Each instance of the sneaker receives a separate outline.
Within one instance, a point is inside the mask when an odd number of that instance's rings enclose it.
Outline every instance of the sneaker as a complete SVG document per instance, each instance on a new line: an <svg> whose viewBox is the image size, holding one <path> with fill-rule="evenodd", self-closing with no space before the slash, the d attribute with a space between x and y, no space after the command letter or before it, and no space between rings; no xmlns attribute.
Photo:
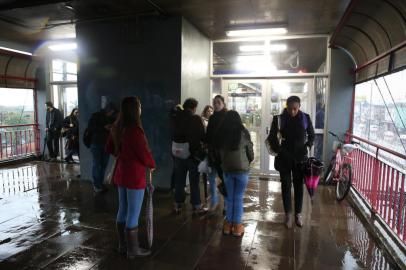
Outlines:
<svg viewBox="0 0 406 270"><path fill-rule="evenodd" d="M288 229L292 228L292 215L290 214L286 214L285 223L285 224Z"/></svg>
<svg viewBox="0 0 406 270"><path fill-rule="evenodd" d="M233 226L232 232L233 236L235 236L239 237L243 236L244 232L244 228L243 224L237 224Z"/></svg>
<svg viewBox="0 0 406 270"><path fill-rule="evenodd" d="M226 235L230 235L232 231L232 224L225 219L223 225L223 234Z"/></svg>
<svg viewBox="0 0 406 270"><path fill-rule="evenodd" d="M302 227L303 226L303 222L302 215L300 214L296 214L295 217L295 222L298 227Z"/></svg>
<svg viewBox="0 0 406 270"><path fill-rule="evenodd" d="M200 207L195 207L193 210L193 215L201 216L207 214L208 210L208 209L202 206L198 206Z"/></svg>

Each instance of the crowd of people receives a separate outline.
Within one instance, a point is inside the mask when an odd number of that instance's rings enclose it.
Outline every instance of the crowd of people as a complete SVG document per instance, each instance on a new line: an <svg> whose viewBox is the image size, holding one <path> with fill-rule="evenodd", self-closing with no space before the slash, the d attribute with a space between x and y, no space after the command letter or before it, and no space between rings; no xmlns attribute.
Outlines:
<svg viewBox="0 0 406 270"><path fill-rule="evenodd" d="M238 112L227 108L224 97L218 95L213 98L213 104L205 106L201 115L195 114L199 103L195 98L187 98L182 105L178 105L169 112L172 145L173 169L170 187L174 189L174 198L173 213L178 214L183 211L186 198L185 187L188 178L190 186L190 202L195 216L218 213L220 199L219 192L224 198L224 213L223 234L240 237L244 234L243 215L243 198L249 179L250 165L254 158L253 143L249 132L245 127ZM150 254L149 250L140 247L138 239L139 218L146 186L146 168L153 172L156 167L141 121L142 106L138 97L127 97L122 100L120 110L116 109L111 103L102 110L92 115L85 131L83 141L90 148L93 158L92 173L95 192L102 192L107 189L103 182L110 154L116 159L112 180L118 189L119 205L116 221L117 234L119 241L118 251L130 258L146 256ZM293 221L291 201L291 190L292 180L294 186L295 224L300 227L304 225L301 214L303 197L303 175L299 165L306 157L314 139L314 129L309 115L300 110L300 97L292 96L287 99L286 107L282 113L274 117L267 141L277 154L274 167L280 172L282 187L282 197L286 218L286 226L291 229ZM59 138L59 111L47 102L48 111L47 119L48 145L51 157L56 158L58 141L54 138ZM77 108L63 122L67 138L77 138ZM209 201L201 200L200 179L209 187ZM68 152L68 161L75 152L77 146L72 143L76 147Z"/></svg>

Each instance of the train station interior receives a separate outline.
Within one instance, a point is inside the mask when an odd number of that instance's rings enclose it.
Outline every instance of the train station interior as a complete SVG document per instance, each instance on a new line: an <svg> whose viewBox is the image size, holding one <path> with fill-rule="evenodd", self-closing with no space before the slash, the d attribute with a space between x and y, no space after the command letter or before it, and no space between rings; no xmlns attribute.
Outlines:
<svg viewBox="0 0 406 270"><path fill-rule="evenodd" d="M158 0L71 0L0 0L0 269L248 269L406 269L406 0L400 0ZM237 111L253 143L254 158L250 165L248 184L244 194L242 223L246 231L241 237L225 236L223 227L226 204L221 193L219 207L204 215L195 215L195 210L189 203L193 193L187 183L185 207L180 214L173 212L174 199L173 182L174 163L171 115L175 106L192 97L199 102L195 113L200 116L206 105L213 105L213 97L223 95L227 109ZM142 106L142 127L156 166L151 179L155 189L151 197L153 216L148 209L145 195L139 221L139 241L141 246L148 245L153 237L150 256L130 259L117 252L116 218L119 205L118 187L110 183L101 189L94 186L94 149L85 143L92 114L115 108L118 113L122 99L129 96L138 96ZM286 227L280 175L275 168L275 156L269 152L266 143L274 117L282 113L290 96L300 97L300 110L308 114L314 129L314 142L308 154L325 164L314 196L310 197L305 185L302 212L303 226ZM67 124L77 128L77 144L73 149L68 135L61 133L50 151L49 102L60 111L62 120L74 115L76 120ZM349 168L349 192L343 200L337 200L341 173L340 152ZM210 206L211 185L201 176L199 183L203 206ZM347 143L355 146L350 152L341 151ZM114 163L110 157L104 178Z"/></svg>

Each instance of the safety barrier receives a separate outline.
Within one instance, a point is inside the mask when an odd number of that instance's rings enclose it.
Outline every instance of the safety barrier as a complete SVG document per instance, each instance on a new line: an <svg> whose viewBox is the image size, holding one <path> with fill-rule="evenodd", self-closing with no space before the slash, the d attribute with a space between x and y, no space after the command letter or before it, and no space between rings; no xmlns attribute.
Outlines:
<svg viewBox="0 0 406 270"><path fill-rule="evenodd" d="M12 159L27 157L33 155L40 155L40 138L39 129L37 124L27 124L25 125L20 125L0 126L0 161L4 161Z"/></svg>

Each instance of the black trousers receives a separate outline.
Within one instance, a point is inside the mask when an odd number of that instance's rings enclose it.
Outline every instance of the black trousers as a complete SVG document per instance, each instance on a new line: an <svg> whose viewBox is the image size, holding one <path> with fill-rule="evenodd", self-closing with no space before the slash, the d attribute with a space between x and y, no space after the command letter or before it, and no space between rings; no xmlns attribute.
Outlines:
<svg viewBox="0 0 406 270"><path fill-rule="evenodd" d="M184 187L185 189L187 173L189 173L189 178L190 188L191 192L190 199L191 204L195 207L199 207L201 203L200 194L199 177L198 166L198 162L192 158L184 159L174 158L175 164L174 162L175 168L175 203L181 204L185 202L185 192Z"/></svg>
<svg viewBox="0 0 406 270"><path fill-rule="evenodd" d="M47 141L47 145L50 158L57 158L59 153L59 146L60 132L52 132L48 131Z"/></svg>
<svg viewBox="0 0 406 270"><path fill-rule="evenodd" d="M291 192L292 181L293 179L294 192L295 214L300 214L302 211L303 198L304 186L303 174L300 165L293 165L290 170L282 171L281 170L280 174L282 189L282 194L283 202L285 213L292 213Z"/></svg>

